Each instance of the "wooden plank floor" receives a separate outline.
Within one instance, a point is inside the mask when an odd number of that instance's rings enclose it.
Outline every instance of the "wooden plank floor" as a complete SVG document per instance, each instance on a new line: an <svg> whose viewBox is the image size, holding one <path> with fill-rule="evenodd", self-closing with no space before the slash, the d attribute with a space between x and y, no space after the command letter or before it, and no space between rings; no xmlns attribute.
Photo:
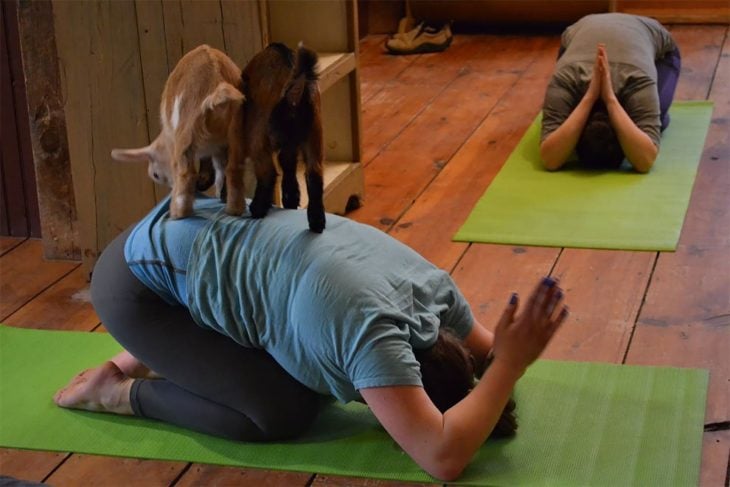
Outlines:
<svg viewBox="0 0 730 487"><path fill-rule="evenodd" d="M539 276L550 274L561 278L573 314L547 351L547 358L700 367L711 370L701 473L701 486L727 485L730 454L730 233L730 43L727 26L679 26L671 27L683 53L683 70L676 99L713 99L715 111L677 253L607 251L454 243L450 239L496 174L537 112L554 63L558 42L557 34L483 35L459 36L445 53L403 57L382 55L383 37L370 37L361 41L363 145L366 185L366 203L350 217L380 227L453 274L482 322L491 326L512 290L526 294ZM0 474L57 485L336 485L395 485L387 482L316 475L60 453L0 449ZM11 326L90 331L103 329L88 301L88 288L78 263L42 261L39 240L0 239L0 321Z"/></svg>

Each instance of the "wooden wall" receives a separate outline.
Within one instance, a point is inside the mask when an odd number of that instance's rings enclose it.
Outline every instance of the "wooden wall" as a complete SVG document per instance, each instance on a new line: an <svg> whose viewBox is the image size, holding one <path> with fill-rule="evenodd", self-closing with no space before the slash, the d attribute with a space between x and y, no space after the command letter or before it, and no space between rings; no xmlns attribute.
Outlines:
<svg viewBox="0 0 730 487"><path fill-rule="evenodd" d="M611 0L612 8L617 11L641 15L651 16L664 23L707 23L730 24L730 1L726 0L665 0L661 1L651 0Z"/></svg>
<svg viewBox="0 0 730 487"><path fill-rule="evenodd" d="M17 20L17 7L15 3L2 1L0 5L0 112L2 131L0 143L0 235L20 237L41 237L41 232L38 203L36 197L35 174L33 168L33 157L30 141L22 65Z"/></svg>
<svg viewBox="0 0 730 487"><path fill-rule="evenodd" d="M605 12L610 8L606 0L470 0L461 0L450 2L444 2L436 0L410 0L413 17L421 19L432 19L451 20L471 24L533 24L567 22L572 22L590 13Z"/></svg>
<svg viewBox="0 0 730 487"><path fill-rule="evenodd" d="M64 93L69 152L81 239L82 257L86 271L90 271L100 250L113 238L140 217L166 193L166 189L156 186L147 178L145 165L117 163L111 160L110 149L144 146L159 133L159 101L167 75L184 53L202 43L225 50L240 67L263 45L259 2L172 0L117 0L75 1L53 0L52 5L62 89Z"/></svg>
<svg viewBox="0 0 730 487"><path fill-rule="evenodd" d="M614 11L650 16L666 23L730 23L730 3L726 0L514 0L408 0L414 17L418 19L434 21L454 21L458 24L475 24L482 25L566 23L572 22L587 14ZM393 33L397 28L398 20L404 15L406 0L361 0L359 4L361 21L360 28L360 35Z"/></svg>

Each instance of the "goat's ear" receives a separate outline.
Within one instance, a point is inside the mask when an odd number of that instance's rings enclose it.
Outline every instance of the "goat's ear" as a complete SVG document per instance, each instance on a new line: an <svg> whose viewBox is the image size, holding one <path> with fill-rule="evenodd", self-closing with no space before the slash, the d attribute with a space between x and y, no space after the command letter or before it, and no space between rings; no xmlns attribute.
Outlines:
<svg viewBox="0 0 730 487"><path fill-rule="evenodd" d="M112 158L121 162L149 162L153 157L154 150L151 145L145 147L134 149L112 149L111 154Z"/></svg>

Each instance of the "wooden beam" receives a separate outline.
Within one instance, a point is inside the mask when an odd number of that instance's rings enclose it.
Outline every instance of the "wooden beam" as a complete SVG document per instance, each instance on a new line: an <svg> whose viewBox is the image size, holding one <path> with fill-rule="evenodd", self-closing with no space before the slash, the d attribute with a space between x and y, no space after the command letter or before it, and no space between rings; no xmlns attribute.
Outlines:
<svg viewBox="0 0 730 487"><path fill-rule="evenodd" d="M26 84L27 108L29 116L31 139L36 178L44 254L46 258L79 260L81 257L79 227L67 135L64 94L61 89L52 6L50 0L20 1L18 9L18 25Z"/></svg>

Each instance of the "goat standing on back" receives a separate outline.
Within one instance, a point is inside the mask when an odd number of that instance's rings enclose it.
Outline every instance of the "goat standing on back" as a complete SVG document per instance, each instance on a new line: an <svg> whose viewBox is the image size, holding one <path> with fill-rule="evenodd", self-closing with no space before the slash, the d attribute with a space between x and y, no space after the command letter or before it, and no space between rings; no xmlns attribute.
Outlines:
<svg viewBox="0 0 730 487"><path fill-rule="evenodd" d="M162 132L150 145L136 149L113 149L112 156L115 160L135 162L148 161L148 175L156 182L172 187L170 214L172 218L183 218L191 214L195 190L199 183L195 165L196 161L207 164L211 158L217 175L215 181L218 192L222 191L224 170L226 183L226 213L233 215L241 215L245 209L243 170L245 158L242 151L241 138L242 133L240 108L245 98L238 88L242 73L235 63L222 52L207 45L201 45L183 56L168 77L162 96L160 111Z"/></svg>
<svg viewBox="0 0 730 487"><path fill-rule="evenodd" d="M321 103L316 70L318 59L316 53L300 45L295 52L283 44L273 43L250 60L242 74L242 86L246 101L243 106L244 150L247 164L253 160L257 184L250 211L253 218L263 218L272 205L277 173L273 159L274 152L278 152L278 159L282 174L282 204L284 208L296 209L300 202L300 192L296 175L297 162L300 152L305 163L305 175L308 197L307 215L310 231L321 233L326 225L323 201L323 157L322 128L320 108Z"/></svg>

